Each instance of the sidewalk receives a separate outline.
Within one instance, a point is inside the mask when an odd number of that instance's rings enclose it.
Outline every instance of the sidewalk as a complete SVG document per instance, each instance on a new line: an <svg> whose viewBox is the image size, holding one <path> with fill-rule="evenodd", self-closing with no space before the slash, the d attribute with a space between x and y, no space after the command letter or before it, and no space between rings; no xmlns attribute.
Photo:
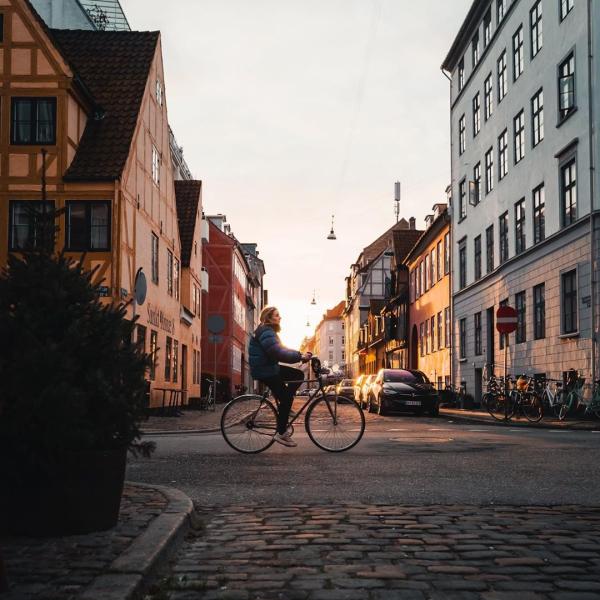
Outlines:
<svg viewBox="0 0 600 600"><path fill-rule="evenodd" d="M192 501L180 491L160 486L126 483L117 526L109 531L59 538L34 538L16 537L0 538L0 547L8 571L9 591L0 596L4 600L130 600L157 571L159 563L165 563L187 531L192 511Z"/></svg>
<svg viewBox="0 0 600 600"><path fill-rule="evenodd" d="M544 429L552 428L555 429L578 430L590 431L595 430L600 430L600 420L578 420L572 419L564 421L559 421L558 419L545 417L538 423L532 423L526 420L524 417L514 418L506 422L495 420L489 413L479 410L472 410L442 407L440 410L440 416L468 423L484 424L489 425L519 427L528 427Z"/></svg>
<svg viewBox="0 0 600 600"><path fill-rule="evenodd" d="M225 404L217 404L215 411L210 411L195 409L184 409L176 416L150 416L142 425L142 430L144 434L156 434L180 432L187 432L191 433L204 432L213 432L220 431L220 421L222 412Z"/></svg>

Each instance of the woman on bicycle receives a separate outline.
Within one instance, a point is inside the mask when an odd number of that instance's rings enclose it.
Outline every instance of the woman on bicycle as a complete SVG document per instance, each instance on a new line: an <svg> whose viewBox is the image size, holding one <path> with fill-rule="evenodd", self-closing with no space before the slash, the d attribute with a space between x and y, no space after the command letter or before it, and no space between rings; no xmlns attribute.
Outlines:
<svg viewBox="0 0 600 600"><path fill-rule="evenodd" d="M301 370L278 364L281 362L289 364L309 361L311 357L310 353L303 354L298 351L289 349L283 346L278 335L280 328L281 317L277 308L273 307L265 307L260 313L260 324L250 339L249 348L249 361L252 377L267 385L279 403L275 441L290 447L297 446L287 431L289 417L295 393L302 383L305 375Z"/></svg>

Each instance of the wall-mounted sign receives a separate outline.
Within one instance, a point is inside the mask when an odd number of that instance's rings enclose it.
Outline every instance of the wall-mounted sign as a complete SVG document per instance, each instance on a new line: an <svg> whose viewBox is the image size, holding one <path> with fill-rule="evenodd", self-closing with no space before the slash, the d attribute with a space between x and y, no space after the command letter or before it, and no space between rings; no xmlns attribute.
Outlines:
<svg viewBox="0 0 600 600"><path fill-rule="evenodd" d="M156 307L149 303L147 306L148 322L149 324L159 328L173 335L175 332L175 319L168 316L163 310L158 307Z"/></svg>
<svg viewBox="0 0 600 600"><path fill-rule="evenodd" d="M100 286L97 288L98 292L98 296L101 297L108 297L109 295L109 290L108 286Z"/></svg>

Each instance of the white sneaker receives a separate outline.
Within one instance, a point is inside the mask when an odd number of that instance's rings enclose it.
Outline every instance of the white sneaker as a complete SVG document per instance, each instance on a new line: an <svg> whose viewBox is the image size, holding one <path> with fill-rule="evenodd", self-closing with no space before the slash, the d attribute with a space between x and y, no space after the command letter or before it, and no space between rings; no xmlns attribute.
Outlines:
<svg viewBox="0 0 600 600"><path fill-rule="evenodd" d="M287 432L283 434L276 433L274 436L274 441L288 447L296 447L297 443L292 440L290 432Z"/></svg>

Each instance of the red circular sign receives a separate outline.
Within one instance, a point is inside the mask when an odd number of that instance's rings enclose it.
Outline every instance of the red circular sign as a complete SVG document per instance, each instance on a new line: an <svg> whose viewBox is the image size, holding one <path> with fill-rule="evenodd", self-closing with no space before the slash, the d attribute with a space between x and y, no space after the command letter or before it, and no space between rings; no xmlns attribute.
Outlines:
<svg viewBox="0 0 600 600"><path fill-rule="evenodd" d="M507 334L515 331L517 327L517 313L515 309L509 306L500 306L496 313L496 328L500 333Z"/></svg>

